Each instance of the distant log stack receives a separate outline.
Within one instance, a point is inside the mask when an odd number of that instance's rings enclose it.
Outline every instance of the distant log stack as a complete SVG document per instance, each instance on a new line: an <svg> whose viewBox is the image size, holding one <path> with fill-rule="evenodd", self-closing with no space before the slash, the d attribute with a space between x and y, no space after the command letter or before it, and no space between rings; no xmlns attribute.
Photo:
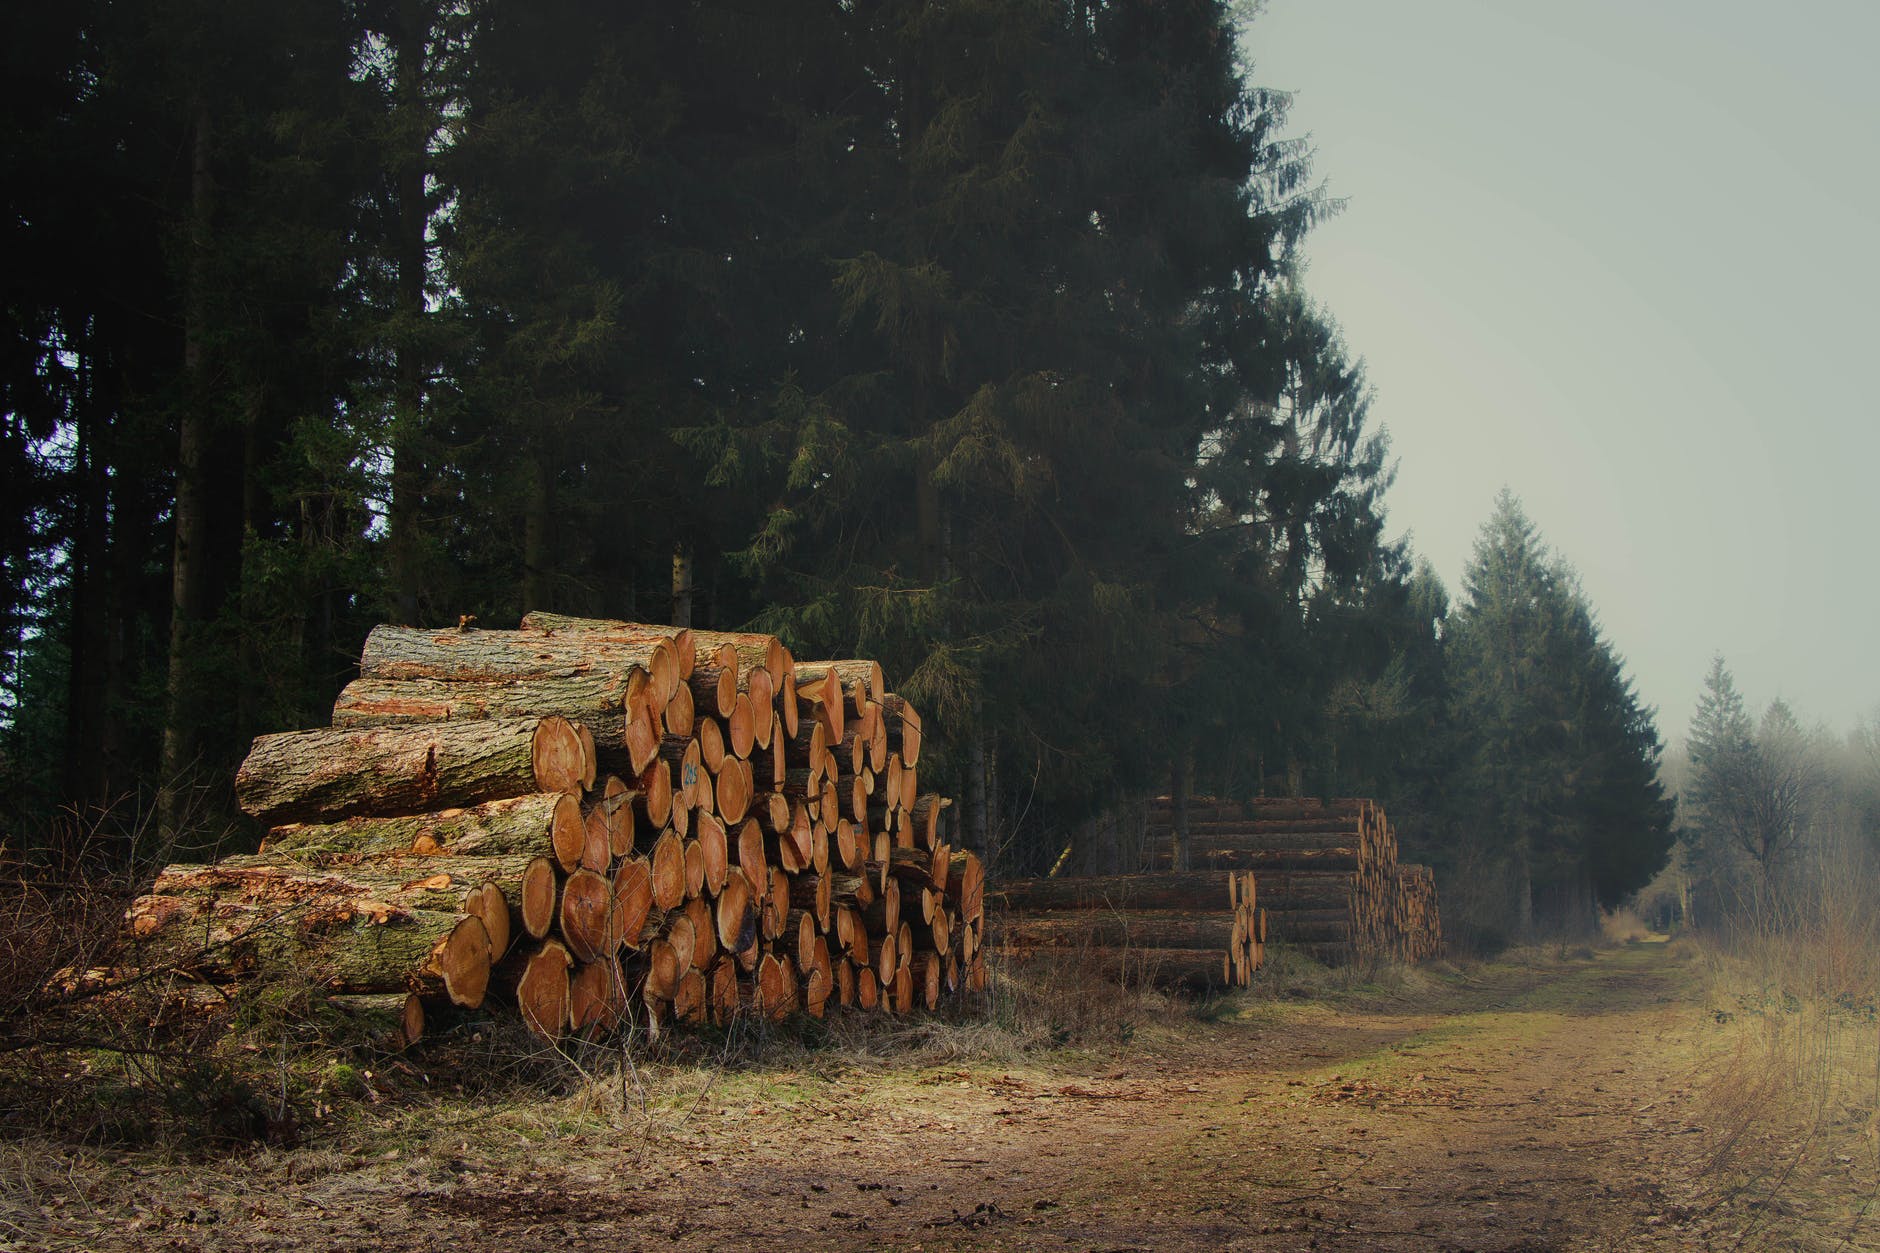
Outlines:
<svg viewBox="0 0 1880 1253"><path fill-rule="evenodd" d="M1256 876L1270 939L1332 964L1383 958L1416 962L1441 952L1441 926L1433 877L1428 868L1398 865L1396 836L1380 805L1366 799L1260 798L1244 802L1199 798L1186 802L1186 854L1189 867L1250 871ZM1149 869L1173 867L1180 851L1174 803L1164 796L1150 803L1144 858Z"/></svg>
<svg viewBox="0 0 1880 1253"><path fill-rule="evenodd" d="M167 868L127 917L145 962L178 962L211 982L298 971L336 997L403 996L402 1031L415 1040L426 1003L476 1007L491 995L516 1004L525 1023L546 1038L603 1032L627 1022L724 1022L738 1012L823 1014L836 1004L905 1012L985 984L983 871L976 855L950 849L939 818L950 801L918 789L922 720L867 659L796 663L776 637L531 614L516 631L375 628L364 645L359 677L336 700L332 728L259 737L235 784L242 808L271 827L261 854Z"/></svg>
<svg viewBox="0 0 1880 1253"><path fill-rule="evenodd" d="M993 936L1008 956L1022 958L1042 953L1086 962L1104 974L1192 988L1246 987L1263 960L1265 926L1252 874L1240 871L1178 873L1014 880L997 889Z"/></svg>

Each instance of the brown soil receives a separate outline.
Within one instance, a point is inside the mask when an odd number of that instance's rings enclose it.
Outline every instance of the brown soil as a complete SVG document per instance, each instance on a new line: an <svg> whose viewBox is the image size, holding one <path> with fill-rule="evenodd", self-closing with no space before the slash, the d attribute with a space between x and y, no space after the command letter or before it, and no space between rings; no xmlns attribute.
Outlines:
<svg viewBox="0 0 1880 1253"><path fill-rule="evenodd" d="M1406 988L1320 1002L1229 1001L1214 1022L1189 1017L1143 1028L1112 1046L1001 1065L972 1059L910 1072L859 1059L792 1072L763 1068L676 1080L646 1114L586 1115L562 1097L541 1110L488 1113L437 1106L366 1136L352 1126L320 1146L188 1164L92 1156L45 1177L7 1232L28 1245L178 1250L512 1248L1495 1250L1874 1247L1880 1225L1838 1212L1778 1228L1701 1173L1707 1139L1696 1073L1707 1023L1684 969L1650 944L1546 965L1498 967L1472 978L1414 978Z"/></svg>

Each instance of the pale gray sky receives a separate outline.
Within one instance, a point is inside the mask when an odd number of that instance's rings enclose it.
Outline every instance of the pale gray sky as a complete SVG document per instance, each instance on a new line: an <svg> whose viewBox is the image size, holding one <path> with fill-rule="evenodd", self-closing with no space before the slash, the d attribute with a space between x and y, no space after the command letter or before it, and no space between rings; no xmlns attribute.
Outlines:
<svg viewBox="0 0 1880 1253"><path fill-rule="evenodd" d="M1314 141L1318 172L1348 207L1308 242L1308 285L1364 359L1401 468L1388 502L1393 532L1408 531L1456 594L1475 534L1503 484L1516 492L1550 544L1574 565L1668 742L1682 740L1711 654L1721 651L1754 708L1779 695L1838 733L1880 705L1880 584L1874 482L1880 475L1880 414L1871 377L1880 325L1880 3L1458 0L1272 0L1248 30L1256 83L1295 92L1291 131Z"/></svg>

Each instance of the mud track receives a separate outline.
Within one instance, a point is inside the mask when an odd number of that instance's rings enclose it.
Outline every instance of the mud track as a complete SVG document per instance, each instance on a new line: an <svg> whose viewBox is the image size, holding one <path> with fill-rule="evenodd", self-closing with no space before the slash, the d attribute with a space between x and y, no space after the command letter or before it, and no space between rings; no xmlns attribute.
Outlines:
<svg viewBox="0 0 1880 1253"><path fill-rule="evenodd" d="M1415 1004L1385 1000L1354 1008L1252 1004L1219 1022L1185 1022L1109 1049L1014 1069L972 1063L922 1071L724 1078L681 1113L635 1132L577 1126L536 1136L478 1129L438 1134L418 1148L315 1158L280 1151L169 1179L140 1201L140 1182L127 1181L85 1243L137 1249L494 1248L1512 1250L1725 1248L1739 1237L1698 1204L1690 1179L1700 1132L1686 1044L1704 1023L1682 970L1653 945L1541 968L1501 968L1480 979L1431 983Z"/></svg>

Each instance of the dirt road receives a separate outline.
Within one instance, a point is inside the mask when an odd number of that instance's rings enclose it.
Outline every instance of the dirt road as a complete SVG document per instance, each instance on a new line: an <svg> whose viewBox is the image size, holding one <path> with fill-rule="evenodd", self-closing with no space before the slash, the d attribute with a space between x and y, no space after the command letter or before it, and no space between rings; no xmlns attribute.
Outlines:
<svg viewBox="0 0 1880 1253"><path fill-rule="evenodd" d="M996 1066L973 1060L916 1071L758 1072L708 1076L626 1130L575 1113L466 1119L362 1143L189 1166L96 1162L70 1174L71 1196L43 1196L48 1245L161 1249L690 1248L1527 1250L1815 1247L1810 1238L1759 1238L1753 1216L1717 1205L1693 1174L1704 1136L1689 1066L1706 1020L1689 995L1690 977L1656 945L1534 968L1500 967L1475 980L1439 980L1357 1006L1248 1002L1211 1021L1184 1020L1141 1031L1110 1049L1056 1055L1045 1065ZM1873 1231L1858 1225L1829 1232L1819 1247L1872 1248Z"/></svg>

